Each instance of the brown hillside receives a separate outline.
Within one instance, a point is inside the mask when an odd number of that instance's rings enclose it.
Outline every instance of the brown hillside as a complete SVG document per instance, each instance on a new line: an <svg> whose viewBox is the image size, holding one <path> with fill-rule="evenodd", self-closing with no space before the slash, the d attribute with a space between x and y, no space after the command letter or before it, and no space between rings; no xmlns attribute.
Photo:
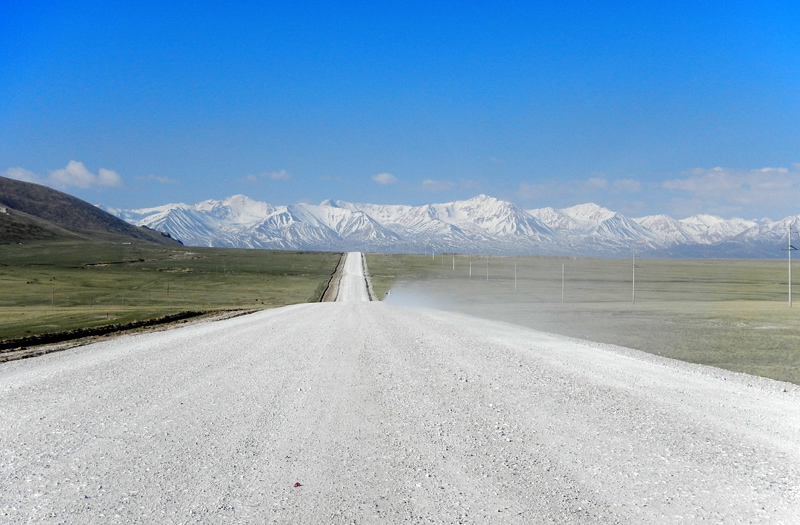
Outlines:
<svg viewBox="0 0 800 525"><path fill-rule="evenodd" d="M64 193L41 185L0 177L0 208L5 208L5 213L0 209L0 242L20 242L24 240L73 237L94 238L108 240L112 237L122 237L168 245L176 245L180 243L164 234L142 227L136 227L82 200Z"/></svg>

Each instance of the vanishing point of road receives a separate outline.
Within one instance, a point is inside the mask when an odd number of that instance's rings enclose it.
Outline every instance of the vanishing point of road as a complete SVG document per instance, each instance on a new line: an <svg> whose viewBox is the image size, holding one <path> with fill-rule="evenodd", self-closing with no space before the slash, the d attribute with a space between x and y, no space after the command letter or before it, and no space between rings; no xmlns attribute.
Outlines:
<svg viewBox="0 0 800 525"><path fill-rule="evenodd" d="M0 364L0 522L7 523L604 523L800 523L800 394L794 385L673 361L627 349L561 337L514 326L441 311L405 308L368 300L360 253L348 254L337 302L298 305L160 332L129 335L40 357Z"/></svg>

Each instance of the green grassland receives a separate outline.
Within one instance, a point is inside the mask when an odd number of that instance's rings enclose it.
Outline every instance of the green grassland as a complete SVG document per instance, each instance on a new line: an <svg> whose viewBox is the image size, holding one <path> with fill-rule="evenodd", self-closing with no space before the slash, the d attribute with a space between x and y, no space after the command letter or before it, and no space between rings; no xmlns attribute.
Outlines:
<svg viewBox="0 0 800 525"><path fill-rule="evenodd" d="M39 242L0 245L0 340L72 329L144 320L185 311L211 311L267 308L318 300L340 258L340 254L328 253L174 247L168 247L145 243L70 242Z"/></svg>
<svg viewBox="0 0 800 525"><path fill-rule="evenodd" d="M487 281L487 257L456 255L454 271L452 254L429 256L372 255L366 256L376 296L383 297L391 288L395 297L404 296L405 300L526 326L554 333L625 346L668 357L800 384L800 301L791 309L788 304L788 266L786 260L720 260L636 259L634 303L633 260L539 257L489 257Z"/></svg>

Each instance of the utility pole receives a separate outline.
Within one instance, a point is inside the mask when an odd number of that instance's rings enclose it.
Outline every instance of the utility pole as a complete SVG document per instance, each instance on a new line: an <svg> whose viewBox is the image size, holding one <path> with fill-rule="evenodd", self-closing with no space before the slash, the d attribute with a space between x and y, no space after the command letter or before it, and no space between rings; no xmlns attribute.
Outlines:
<svg viewBox="0 0 800 525"><path fill-rule="evenodd" d="M561 284L561 301L563 304L564 300L565 282L565 263L562 263L562 268L561 277L562 275Z"/></svg>
<svg viewBox="0 0 800 525"><path fill-rule="evenodd" d="M635 304L635 275L636 263L635 250L633 253L632 274L632 304Z"/></svg>
<svg viewBox="0 0 800 525"><path fill-rule="evenodd" d="M489 257L487 254L486 265L486 278L488 282L489 280Z"/></svg>
<svg viewBox="0 0 800 525"><path fill-rule="evenodd" d="M517 292L517 261L515 258L514 273L514 291Z"/></svg>
<svg viewBox="0 0 800 525"><path fill-rule="evenodd" d="M790 222L788 225L788 246L786 249L788 253L788 304L791 309L792 306L792 252L798 249L792 245L792 226Z"/></svg>

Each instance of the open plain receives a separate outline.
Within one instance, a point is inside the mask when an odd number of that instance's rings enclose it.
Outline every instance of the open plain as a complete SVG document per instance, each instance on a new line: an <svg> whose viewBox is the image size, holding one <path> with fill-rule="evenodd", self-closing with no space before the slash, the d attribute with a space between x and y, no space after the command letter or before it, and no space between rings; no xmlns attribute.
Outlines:
<svg viewBox="0 0 800 525"><path fill-rule="evenodd" d="M390 303L432 307L517 324L538 330L632 348L662 356L800 384L800 301L789 307L787 265L785 260L688 259L641 259L633 260L541 257L488 257L449 254L436 256L368 254L367 258L377 298L382 298L391 287Z"/></svg>
<svg viewBox="0 0 800 525"><path fill-rule="evenodd" d="M800 393L794 385L671 360L623 348L577 340L459 314L365 301L364 282L358 255L350 255L345 268L340 302L296 305L164 332L134 335L32 359L0 364L0 518L9 523L793 523L800 511Z"/></svg>
<svg viewBox="0 0 800 525"><path fill-rule="evenodd" d="M64 331L143 321L188 311L201 312L262 309L319 300L340 258L339 253L222 249L158 245L136 242L120 243L79 241L59 242L48 241L0 245L0 284L4 293L0 297L0 341Z"/></svg>

